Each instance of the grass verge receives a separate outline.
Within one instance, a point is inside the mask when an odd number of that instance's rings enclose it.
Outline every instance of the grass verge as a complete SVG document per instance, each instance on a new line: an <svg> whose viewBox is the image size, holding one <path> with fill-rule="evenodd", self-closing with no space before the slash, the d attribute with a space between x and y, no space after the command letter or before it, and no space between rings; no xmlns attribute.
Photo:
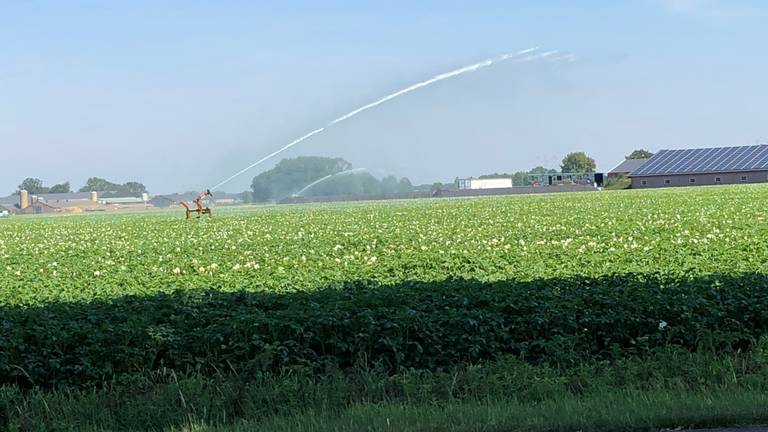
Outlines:
<svg viewBox="0 0 768 432"><path fill-rule="evenodd" d="M204 431L484 431L647 430L685 426L706 427L768 423L768 343L761 341L752 352L721 355L706 352L694 353L673 349L646 357L607 362L595 361L565 368L543 365L532 365L510 358L487 364L461 367L437 372L402 370L396 375L365 367L318 377L298 369L244 379L232 373L212 377L178 376L174 372L127 376L91 389L71 388L25 390L14 386L0 387L0 431L91 431L124 430Z"/></svg>
<svg viewBox="0 0 768 432"><path fill-rule="evenodd" d="M208 431L225 432L267 431L282 432L351 432L356 431L471 432L604 431L650 431L665 428L711 427L768 423L768 396L765 392L751 391L735 393L703 393L668 391L645 391L633 390L580 397L569 395L535 404L521 402L513 399L497 401L454 403L439 406L431 405L414 406L399 404L358 405L334 414L319 412L309 412L294 416L281 416L262 421L243 422L234 426L214 427L200 424L182 428L183 431L196 432Z"/></svg>

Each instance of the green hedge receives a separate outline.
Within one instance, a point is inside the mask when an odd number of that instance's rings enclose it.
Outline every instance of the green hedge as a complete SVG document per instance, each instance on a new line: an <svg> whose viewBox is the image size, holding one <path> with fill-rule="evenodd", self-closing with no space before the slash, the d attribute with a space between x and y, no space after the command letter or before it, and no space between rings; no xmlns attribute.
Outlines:
<svg viewBox="0 0 768 432"><path fill-rule="evenodd" d="M293 367L309 368L319 373L325 370L375 364L391 370L406 368L433 370L510 354L531 362L574 363L587 358L610 359L647 354L671 344L691 349L728 350L746 348L768 330L768 277L761 274L673 277L650 274L631 274L597 278L551 279L486 283L468 280L450 280L439 282L408 282L390 287L363 281L317 291L278 294L253 292L189 291L145 297L127 297L83 303L58 303L32 307L0 306L0 384L31 386L83 385L109 381L121 375L160 370L251 375Z"/></svg>

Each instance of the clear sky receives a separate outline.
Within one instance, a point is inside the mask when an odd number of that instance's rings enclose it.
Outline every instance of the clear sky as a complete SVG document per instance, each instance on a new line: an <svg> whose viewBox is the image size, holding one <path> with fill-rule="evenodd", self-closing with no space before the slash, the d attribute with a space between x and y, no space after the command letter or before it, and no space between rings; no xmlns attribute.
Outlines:
<svg viewBox="0 0 768 432"><path fill-rule="evenodd" d="M608 170L636 147L650 149L753 144L768 137L768 3L761 0L491 1L164 1L0 1L0 194L11 193L25 176L42 178L48 185L68 180L77 189L92 175L118 182L142 181L156 194L209 187L290 141L359 106L431 76L493 56L534 46L574 53L576 62L504 63L414 92L338 125L280 155L286 157L305 155L338 156L378 174L406 175L416 182L451 181L454 177L528 169L536 165L556 166L567 151L585 151L596 159L600 169ZM244 191L256 173L271 166L265 163L223 189Z"/></svg>

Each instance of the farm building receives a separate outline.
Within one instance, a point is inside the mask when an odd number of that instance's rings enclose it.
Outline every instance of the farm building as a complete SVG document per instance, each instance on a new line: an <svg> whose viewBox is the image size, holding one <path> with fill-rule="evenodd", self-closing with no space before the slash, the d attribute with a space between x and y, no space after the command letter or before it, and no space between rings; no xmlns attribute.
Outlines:
<svg viewBox="0 0 768 432"><path fill-rule="evenodd" d="M34 202L43 202L57 207L70 206L75 206L79 204L95 203L95 198L94 193L89 192L83 193L75 193L31 194L21 190L20 192L6 197L0 197L0 206L17 208L21 207L22 200L28 205Z"/></svg>
<svg viewBox="0 0 768 432"><path fill-rule="evenodd" d="M510 188L513 187L512 178L486 178L482 179L470 177L466 179L457 179L457 190L467 190L490 189Z"/></svg>
<svg viewBox="0 0 768 432"><path fill-rule="evenodd" d="M38 200L50 204L62 205L67 204L73 205L80 203L95 202L96 193L88 192L75 192L71 193L50 193L34 195Z"/></svg>
<svg viewBox="0 0 768 432"><path fill-rule="evenodd" d="M143 193L141 197L107 197L99 199L99 202L106 205L111 204L120 204L129 205L146 204L150 201L149 197L147 193Z"/></svg>
<svg viewBox="0 0 768 432"><path fill-rule="evenodd" d="M655 155L639 168L630 173L632 188L644 188L748 183L763 183L768 182L768 145L764 145L674 150L662 150Z"/></svg>
<svg viewBox="0 0 768 432"><path fill-rule="evenodd" d="M31 195L30 207L32 207L35 213L48 213L52 212L77 213L85 211L91 211L102 207L98 202L98 193L94 192L75 192L73 193L60 193Z"/></svg>
<svg viewBox="0 0 768 432"><path fill-rule="evenodd" d="M628 177L632 172L637 170L651 159L647 158L645 159L627 159L612 169L607 173L607 178L613 178Z"/></svg>
<svg viewBox="0 0 768 432"><path fill-rule="evenodd" d="M91 210L101 206L96 200L96 192L76 193L44 194L33 195L25 191L18 192L20 193L0 198L0 205L11 209L14 213L23 214L35 214L59 212L74 213Z"/></svg>
<svg viewBox="0 0 768 432"><path fill-rule="evenodd" d="M19 210L16 214L36 214L53 213L61 211L59 208L51 206L45 203L41 202L35 202L24 208Z"/></svg>
<svg viewBox="0 0 768 432"><path fill-rule="evenodd" d="M180 202L184 202L191 203L198 194L195 192L186 192L181 194L175 193L164 195L155 195L149 200L149 204L155 207L161 208L166 207L177 206Z"/></svg>
<svg viewBox="0 0 768 432"><path fill-rule="evenodd" d="M14 210L17 206L19 203L19 196L17 195L10 195L12 196L4 197L0 197L0 206L8 210Z"/></svg>
<svg viewBox="0 0 768 432"><path fill-rule="evenodd" d="M197 193L191 192L180 194L156 195L148 202L155 207L166 207L177 206L181 202L191 203L197 195ZM222 192L216 192L212 201L213 204L224 205L230 205L239 204L243 202L240 194L229 194Z"/></svg>
<svg viewBox="0 0 768 432"><path fill-rule="evenodd" d="M534 174L528 174L528 178L532 185L536 187L543 186L553 186L576 185L595 186L599 187L603 185L603 173L538 173Z"/></svg>

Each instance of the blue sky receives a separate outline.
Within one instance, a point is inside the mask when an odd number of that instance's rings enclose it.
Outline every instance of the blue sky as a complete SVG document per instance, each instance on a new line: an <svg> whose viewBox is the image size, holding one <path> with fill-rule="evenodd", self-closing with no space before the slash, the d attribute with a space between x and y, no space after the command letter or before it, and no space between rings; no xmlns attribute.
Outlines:
<svg viewBox="0 0 768 432"><path fill-rule="evenodd" d="M390 173L424 183L492 172L523 170L541 164L555 167L566 151L586 151L607 171L631 150L752 144L768 135L768 60L766 52L768 7L763 1L715 0L545 1L392 1L257 2L214 1L0 1L0 144L4 161L0 174L0 194L12 192L24 177L35 176L50 184L70 180L76 188L93 175L120 181L141 180L155 193L204 188L213 184L298 137L359 106L431 76L496 55L535 46L574 53L576 62L505 63L417 91L337 126L280 156L316 155L339 156L381 175ZM230 191L244 190L266 163L226 187Z"/></svg>

